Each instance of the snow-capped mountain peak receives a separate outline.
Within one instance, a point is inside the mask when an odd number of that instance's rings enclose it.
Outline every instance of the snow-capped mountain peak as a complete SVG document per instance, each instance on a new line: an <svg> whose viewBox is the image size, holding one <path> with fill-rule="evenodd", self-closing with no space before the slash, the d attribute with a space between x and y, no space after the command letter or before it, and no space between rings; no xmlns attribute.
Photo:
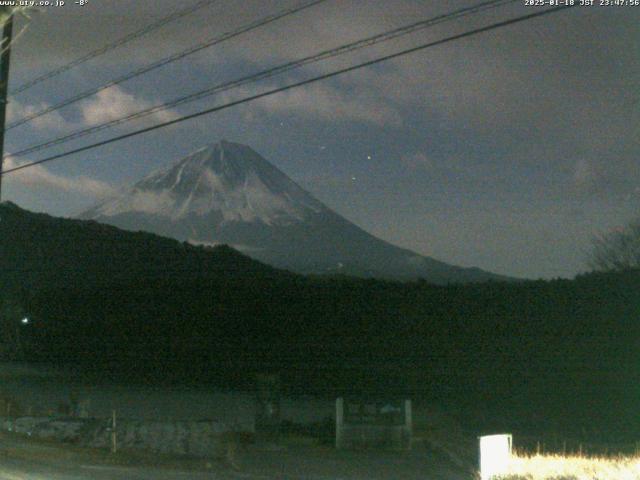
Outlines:
<svg viewBox="0 0 640 480"><path fill-rule="evenodd" d="M223 222L261 222L267 225L284 225L303 220L310 214L322 211L325 207L270 163L249 147L223 140L194 152L178 162L149 175L136 184L123 196L108 200L88 213L92 217L112 217L125 213L151 214L177 221L192 216L201 217L213 214L220 215Z"/></svg>
<svg viewBox="0 0 640 480"><path fill-rule="evenodd" d="M368 233L325 206L248 146L222 141L196 151L176 163L147 176L123 194L108 200L84 213L81 218L96 220L128 230L143 230L197 244L208 245L227 244L254 258L278 267L304 273L335 273L408 279L422 278L441 283L453 281L475 281L500 278L482 270L456 267L390 244Z"/></svg>

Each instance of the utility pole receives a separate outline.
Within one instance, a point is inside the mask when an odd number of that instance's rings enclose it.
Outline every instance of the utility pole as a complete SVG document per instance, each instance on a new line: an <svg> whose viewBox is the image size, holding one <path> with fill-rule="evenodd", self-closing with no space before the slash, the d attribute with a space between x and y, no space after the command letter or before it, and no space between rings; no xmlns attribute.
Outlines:
<svg viewBox="0 0 640 480"><path fill-rule="evenodd" d="M6 20L2 27L2 40L0 46L1 51L0 62L0 203L2 199L3 162L6 118L6 112L8 88L10 59L13 24L13 12L10 7L3 7L0 11L1 16L7 15Z"/></svg>

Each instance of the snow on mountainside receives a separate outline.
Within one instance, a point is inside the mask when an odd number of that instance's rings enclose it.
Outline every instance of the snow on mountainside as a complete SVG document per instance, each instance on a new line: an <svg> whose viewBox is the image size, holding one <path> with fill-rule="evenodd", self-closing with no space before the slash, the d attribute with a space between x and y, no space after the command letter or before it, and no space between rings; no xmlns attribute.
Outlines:
<svg viewBox="0 0 640 480"><path fill-rule="evenodd" d="M179 221L193 215L201 217L217 211L225 222L237 221L250 222L260 221L267 225L284 225L304 220L309 213L316 213L326 208L281 172L248 147L223 141L217 144L196 151L176 164L155 172L136 184L127 195L108 201L84 214L91 217L114 217L120 214L135 212L166 217L172 221Z"/></svg>
<svg viewBox="0 0 640 480"><path fill-rule="evenodd" d="M228 244L257 259L275 266L303 273L340 273L391 278L423 278L438 283L480 281L505 278L474 268L455 267L392 245L369 234L325 206L248 146L222 141L194 152L177 163L150 174L123 194L102 203L82 214L80 218L95 220L129 230L142 230L198 244Z"/></svg>

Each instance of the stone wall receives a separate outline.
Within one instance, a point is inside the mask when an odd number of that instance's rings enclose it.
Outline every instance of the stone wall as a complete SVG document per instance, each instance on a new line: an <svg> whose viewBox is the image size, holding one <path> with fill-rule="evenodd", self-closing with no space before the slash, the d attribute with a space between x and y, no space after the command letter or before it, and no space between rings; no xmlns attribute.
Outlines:
<svg viewBox="0 0 640 480"><path fill-rule="evenodd" d="M226 443L233 440L231 433L238 433L246 438L251 432L241 433L239 426L215 421L173 421L161 422L123 419L117 421L117 444L119 449L135 449L163 453L192 455L202 457L216 457L224 454ZM31 417L9 418L0 418L0 426L3 430L24 434L35 438L50 439L91 447L111 448L111 419Z"/></svg>

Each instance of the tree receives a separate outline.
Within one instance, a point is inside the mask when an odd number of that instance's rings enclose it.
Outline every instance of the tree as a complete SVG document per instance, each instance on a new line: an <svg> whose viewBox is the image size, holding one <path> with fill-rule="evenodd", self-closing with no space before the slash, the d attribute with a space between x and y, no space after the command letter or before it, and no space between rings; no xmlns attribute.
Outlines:
<svg viewBox="0 0 640 480"><path fill-rule="evenodd" d="M593 248L589 264L593 269L601 271L617 271L640 268L640 218L625 227L614 230L606 234L596 237L593 242Z"/></svg>

